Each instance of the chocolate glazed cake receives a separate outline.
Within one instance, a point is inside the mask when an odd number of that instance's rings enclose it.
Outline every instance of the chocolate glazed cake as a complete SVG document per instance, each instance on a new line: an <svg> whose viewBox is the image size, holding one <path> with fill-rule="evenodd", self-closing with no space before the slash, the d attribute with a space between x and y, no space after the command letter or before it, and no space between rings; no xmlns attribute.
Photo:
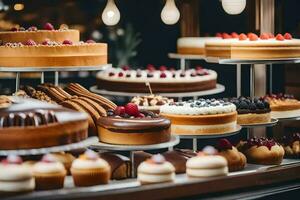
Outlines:
<svg viewBox="0 0 300 200"><path fill-rule="evenodd" d="M88 123L86 114L67 109L62 107L32 99L18 98L14 98L15 103L14 103L8 108L0 110L0 149L4 150L19 149L26 149L48 147L73 143L78 142L87 138Z"/></svg>

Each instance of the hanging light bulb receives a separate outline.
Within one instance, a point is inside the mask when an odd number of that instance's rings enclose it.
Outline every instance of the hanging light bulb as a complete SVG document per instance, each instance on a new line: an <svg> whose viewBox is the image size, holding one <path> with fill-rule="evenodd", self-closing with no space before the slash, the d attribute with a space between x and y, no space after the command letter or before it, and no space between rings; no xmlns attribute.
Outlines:
<svg viewBox="0 0 300 200"><path fill-rule="evenodd" d="M164 23L168 25L172 25L178 22L178 21L180 17L180 13L177 7L176 8L175 0L167 0L165 5L163 9L162 10L161 14L161 18Z"/></svg>
<svg viewBox="0 0 300 200"><path fill-rule="evenodd" d="M233 15L236 15L242 13L246 6L246 0L222 0L222 6L226 13Z"/></svg>
<svg viewBox="0 0 300 200"><path fill-rule="evenodd" d="M114 1L115 0L107 0L107 3L105 9L103 10L102 17L103 22L107 25L110 26L116 25L120 20L120 13Z"/></svg>
<svg viewBox="0 0 300 200"><path fill-rule="evenodd" d="M4 4L2 0L0 0L0 11L7 11L9 8L9 6Z"/></svg>

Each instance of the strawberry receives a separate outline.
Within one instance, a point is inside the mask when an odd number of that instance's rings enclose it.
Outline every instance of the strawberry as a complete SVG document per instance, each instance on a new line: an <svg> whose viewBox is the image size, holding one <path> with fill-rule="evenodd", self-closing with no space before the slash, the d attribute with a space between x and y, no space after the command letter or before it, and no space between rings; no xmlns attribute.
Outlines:
<svg viewBox="0 0 300 200"><path fill-rule="evenodd" d="M241 40L247 40L248 39L246 34L242 33L239 35L239 40L243 41Z"/></svg>
<svg viewBox="0 0 300 200"><path fill-rule="evenodd" d="M222 36L223 39L231 39L233 37L227 33L223 33Z"/></svg>
<svg viewBox="0 0 300 200"><path fill-rule="evenodd" d="M126 114L125 113L125 107L123 106L119 106L114 110L114 114L118 115L119 116Z"/></svg>
<svg viewBox="0 0 300 200"><path fill-rule="evenodd" d="M166 71L167 69L167 67L165 66L160 66L159 69L161 71Z"/></svg>
<svg viewBox="0 0 300 200"><path fill-rule="evenodd" d="M219 150L223 150L232 149L232 144L226 139L220 139L218 144L218 148Z"/></svg>
<svg viewBox="0 0 300 200"><path fill-rule="evenodd" d="M219 37L222 38L222 33L216 33L215 37Z"/></svg>
<svg viewBox="0 0 300 200"><path fill-rule="evenodd" d="M47 23L44 25L44 29L47 30L54 30L54 28L52 24L51 23Z"/></svg>
<svg viewBox="0 0 300 200"><path fill-rule="evenodd" d="M258 40L258 36L255 34L253 33L249 35L249 40L252 41L257 41Z"/></svg>
<svg viewBox="0 0 300 200"><path fill-rule="evenodd" d="M139 113L137 116L137 118L144 118L146 116L142 113Z"/></svg>
<svg viewBox="0 0 300 200"><path fill-rule="evenodd" d="M132 103L127 103L129 104L125 105L125 113L131 116L137 117L139 114L138 106L136 104Z"/></svg>
<svg viewBox="0 0 300 200"><path fill-rule="evenodd" d="M277 34L276 36L276 40L280 41L284 41L285 38L284 37L282 34Z"/></svg>
<svg viewBox="0 0 300 200"><path fill-rule="evenodd" d="M274 34L270 33L268 33L270 39L274 38Z"/></svg>
<svg viewBox="0 0 300 200"><path fill-rule="evenodd" d="M235 33L237 32L232 32L231 34L232 38L239 38L239 34Z"/></svg>
<svg viewBox="0 0 300 200"><path fill-rule="evenodd" d="M248 39L252 33L253 34L254 33L250 32L248 33L247 34Z"/></svg>
<svg viewBox="0 0 300 200"><path fill-rule="evenodd" d="M72 45L74 43L72 41L68 40L64 40L62 44L67 45Z"/></svg>
<svg viewBox="0 0 300 200"><path fill-rule="evenodd" d="M160 75L160 78L166 78L166 75L163 71Z"/></svg>
<svg viewBox="0 0 300 200"><path fill-rule="evenodd" d="M292 38L292 35L289 33L285 33L284 35L284 39L289 40L293 39Z"/></svg>
<svg viewBox="0 0 300 200"><path fill-rule="evenodd" d="M23 44L28 46L32 46L36 45L35 41L34 41L30 39L28 40Z"/></svg>
<svg viewBox="0 0 300 200"><path fill-rule="evenodd" d="M269 38L269 34L265 33L263 33L260 35L260 39L263 40L268 40Z"/></svg>

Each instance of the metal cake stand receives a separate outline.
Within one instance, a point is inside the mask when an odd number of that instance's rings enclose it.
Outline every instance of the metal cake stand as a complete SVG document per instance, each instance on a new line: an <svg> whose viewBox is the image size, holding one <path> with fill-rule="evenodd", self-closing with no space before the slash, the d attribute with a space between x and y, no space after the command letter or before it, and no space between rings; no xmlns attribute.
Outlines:
<svg viewBox="0 0 300 200"><path fill-rule="evenodd" d="M291 121L296 121L300 120L300 116L296 116L298 117L283 118L280 118L276 119L280 122Z"/></svg>
<svg viewBox="0 0 300 200"><path fill-rule="evenodd" d="M265 127L272 127L276 125L278 125L276 124L280 121L277 119L272 118L270 122L266 123L249 124L244 124L246 125L241 124L239 125L243 128L250 128ZM300 120L300 117L299 118Z"/></svg>
<svg viewBox="0 0 300 200"><path fill-rule="evenodd" d="M135 177L134 164L134 155L135 151L139 151L162 149L172 147L178 144L179 144L180 140L178 136L176 136L172 135L170 141L168 142L163 143L148 145L117 145L99 142L97 143L95 143L88 148L90 148L94 150L102 150L121 151L126 151L130 152L131 168L131 173L132 177Z"/></svg>

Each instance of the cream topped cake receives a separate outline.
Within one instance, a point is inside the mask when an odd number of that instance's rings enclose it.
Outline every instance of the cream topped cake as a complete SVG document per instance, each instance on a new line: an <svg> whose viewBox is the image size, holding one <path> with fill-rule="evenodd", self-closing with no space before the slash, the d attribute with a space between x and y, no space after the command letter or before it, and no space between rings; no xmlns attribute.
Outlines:
<svg viewBox="0 0 300 200"><path fill-rule="evenodd" d="M205 55L205 43L209 41L221 40L221 38L217 37L182 37L177 40L177 51L179 54L198 55Z"/></svg>
<svg viewBox="0 0 300 200"><path fill-rule="evenodd" d="M220 134L236 130L237 118L236 106L230 102L226 102L222 100L210 99L200 99L198 100L191 100L189 101L172 103L161 106L160 110L160 114L165 117L170 119L172 124L171 127L171 131L173 134L184 135L197 135L216 134Z"/></svg>
<svg viewBox="0 0 300 200"><path fill-rule="evenodd" d="M137 96L132 99L131 102L137 105L139 109L152 111L156 113L159 113L160 107L165 104L174 102L174 100L169 98L158 95L155 95L151 94L153 95L143 96Z"/></svg>

